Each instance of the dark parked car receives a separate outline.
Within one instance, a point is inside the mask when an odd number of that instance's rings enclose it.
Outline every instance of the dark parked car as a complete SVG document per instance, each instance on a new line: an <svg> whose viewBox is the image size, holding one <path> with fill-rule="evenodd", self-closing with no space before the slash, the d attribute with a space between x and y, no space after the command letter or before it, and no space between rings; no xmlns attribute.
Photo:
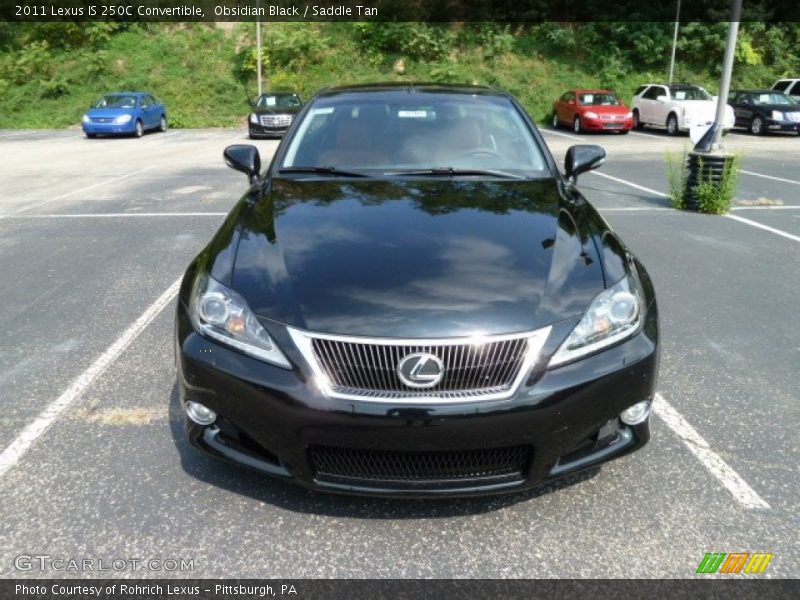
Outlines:
<svg viewBox="0 0 800 600"><path fill-rule="evenodd" d="M761 135L771 131L792 131L800 133L800 104L792 97L784 93L773 90L735 90L730 93L728 102L734 109L736 126L748 128L753 135Z"/></svg>
<svg viewBox="0 0 800 600"><path fill-rule="evenodd" d="M249 127L249 135L251 139L259 138L282 137L286 132L303 105L302 101L296 93L280 92L282 93L269 93L260 95L252 105L252 111L248 119Z"/></svg>
<svg viewBox="0 0 800 600"><path fill-rule="evenodd" d="M125 134L141 137L146 130L158 130L163 132L167 130L167 113L164 104L149 94L141 92L120 92L106 95L89 108L82 118L82 128L87 138L93 138L100 134L105 135Z"/></svg>
<svg viewBox="0 0 800 600"><path fill-rule="evenodd" d="M566 92L559 99L554 102L553 108L552 125L554 129L564 125L570 127L577 133L585 131L611 131L626 135L633 127L633 115L629 108L623 103L613 91L593 89L578 89Z"/></svg>
<svg viewBox="0 0 800 600"><path fill-rule="evenodd" d="M511 96L485 87L379 85L325 89L306 105L266 172L261 173L258 149L244 144L225 149L227 165L246 173L251 185L209 244L188 267L180 290L175 329L179 392L190 442L204 451L309 488L348 493L413 496L485 494L519 490L620 457L646 444L658 368L659 332L654 288L646 271L575 186L578 175L600 165L606 153L599 146L579 145L568 149L563 176L531 119Z"/></svg>

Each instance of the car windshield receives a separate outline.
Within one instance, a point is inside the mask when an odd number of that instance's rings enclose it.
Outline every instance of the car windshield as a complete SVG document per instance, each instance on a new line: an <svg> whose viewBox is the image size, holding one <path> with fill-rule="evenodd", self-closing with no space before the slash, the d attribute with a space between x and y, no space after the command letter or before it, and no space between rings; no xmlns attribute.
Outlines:
<svg viewBox="0 0 800 600"><path fill-rule="evenodd" d="M431 170L474 172L499 171L523 177L534 177L549 174L548 166L542 151L520 112L508 98L502 96L452 92L430 92L422 90L346 93L316 99L298 126L287 150L280 168L330 168L371 174Z"/></svg>
<svg viewBox="0 0 800 600"><path fill-rule="evenodd" d="M604 106L615 106L621 104L615 95L607 93L578 93L579 102L581 105Z"/></svg>
<svg viewBox="0 0 800 600"><path fill-rule="evenodd" d="M282 108L297 107L301 105L300 99L295 94L276 94L272 95L263 95L259 97L256 106L260 108Z"/></svg>
<svg viewBox="0 0 800 600"><path fill-rule="evenodd" d="M680 101L703 100L712 100L711 96L703 89L698 87L693 87L689 88L672 88L671 91L673 100Z"/></svg>
<svg viewBox="0 0 800 600"><path fill-rule="evenodd" d="M785 94L773 92L769 93L759 93L752 96L754 105L794 105L798 103L791 97Z"/></svg>
<svg viewBox="0 0 800 600"><path fill-rule="evenodd" d="M94 108L136 108L137 97L132 95L124 95L113 94L102 97L94 106Z"/></svg>

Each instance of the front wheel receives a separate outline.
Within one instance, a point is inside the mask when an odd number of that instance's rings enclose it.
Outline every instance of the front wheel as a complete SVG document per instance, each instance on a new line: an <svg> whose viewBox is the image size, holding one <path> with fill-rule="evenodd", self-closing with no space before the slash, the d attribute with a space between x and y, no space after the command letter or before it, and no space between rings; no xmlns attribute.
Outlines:
<svg viewBox="0 0 800 600"><path fill-rule="evenodd" d="M140 138L143 136L144 132L143 123L139 120L137 120L135 124L135 129L134 133L135 137Z"/></svg>
<svg viewBox="0 0 800 600"><path fill-rule="evenodd" d="M162 132L166 132L167 130L167 123L166 118L163 114L160 119L159 126L159 131Z"/></svg>
<svg viewBox="0 0 800 600"><path fill-rule="evenodd" d="M678 120L676 114L670 114L667 120L666 127L668 135L674 136L678 135L679 131Z"/></svg>
<svg viewBox="0 0 800 600"><path fill-rule="evenodd" d="M553 112L551 124L553 129L558 129L560 126L560 121L559 121L557 113Z"/></svg>
<svg viewBox="0 0 800 600"><path fill-rule="evenodd" d="M573 123L573 131L576 133L581 133L582 129L582 126L580 118L576 116Z"/></svg>
<svg viewBox="0 0 800 600"><path fill-rule="evenodd" d="M93 139L97 137L97 134L91 133L85 133L86 137L90 139Z"/></svg>
<svg viewBox="0 0 800 600"><path fill-rule="evenodd" d="M754 135L762 135L764 132L764 126L763 119L759 116L755 116L751 122L750 127L750 132Z"/></svg>
<svg viewBox="0 0 800 600"><path fill-rule="evenodd" d="M633 128L637 130L639 130L643 129L643 125L641 121L640 120L639 111L634 109L632 117L633 121Z"/></svg>
<svg viewBox="0 0 800 600"><path fill-rule="evenodd" d="M628 134L630 130L620 130L619 133L621 135L626 135Z"/></svg>

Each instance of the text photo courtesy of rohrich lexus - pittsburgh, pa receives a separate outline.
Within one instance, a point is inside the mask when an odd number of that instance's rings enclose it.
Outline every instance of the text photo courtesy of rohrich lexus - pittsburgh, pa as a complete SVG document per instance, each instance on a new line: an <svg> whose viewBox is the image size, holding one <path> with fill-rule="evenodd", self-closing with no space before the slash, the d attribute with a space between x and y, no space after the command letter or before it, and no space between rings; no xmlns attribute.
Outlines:
<svg viewBox="0 0 800 600"><path fill-rule="evenodd" d="M0 597L7 598L432 598L662 597L797 598L800 568L800 8L784 0L641 3L601 0L578 5L547 0L421 2L191 1L43 2L0 0Z"/></svg>

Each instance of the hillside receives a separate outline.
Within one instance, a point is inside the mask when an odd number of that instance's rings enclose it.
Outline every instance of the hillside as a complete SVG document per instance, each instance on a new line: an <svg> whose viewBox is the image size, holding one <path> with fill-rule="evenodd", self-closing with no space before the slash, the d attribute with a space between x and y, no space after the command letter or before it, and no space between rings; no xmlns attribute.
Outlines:
<svg viewBox="0 0 800 600"><path fill-rule="evenodd" d="M295 88L305 97L328 85L375 81L433 81L488 84L504 88L519 98L536 120L547 120L553 99L571 86L612 86L627 100L638 83L666 78L672 33L671 23L604 23L514 26L494 24L457 24L434 26L418 23L338 23L304 24L270 23L263 26L266 88ZM227 127L243 123L249 100L256 93L254 24L111 24L107 23L55 24L0 23L0 127L64 127L77 125L87 106L106 91L144 89L162 98L170 109L172 127ZM800 74L800 58L793 50L800 40L800 26L743 23L734 74L734 86L765 86L782 76ZM713 93L717 87L727 24L682 24L675 80L703 84Z"/></svg>

